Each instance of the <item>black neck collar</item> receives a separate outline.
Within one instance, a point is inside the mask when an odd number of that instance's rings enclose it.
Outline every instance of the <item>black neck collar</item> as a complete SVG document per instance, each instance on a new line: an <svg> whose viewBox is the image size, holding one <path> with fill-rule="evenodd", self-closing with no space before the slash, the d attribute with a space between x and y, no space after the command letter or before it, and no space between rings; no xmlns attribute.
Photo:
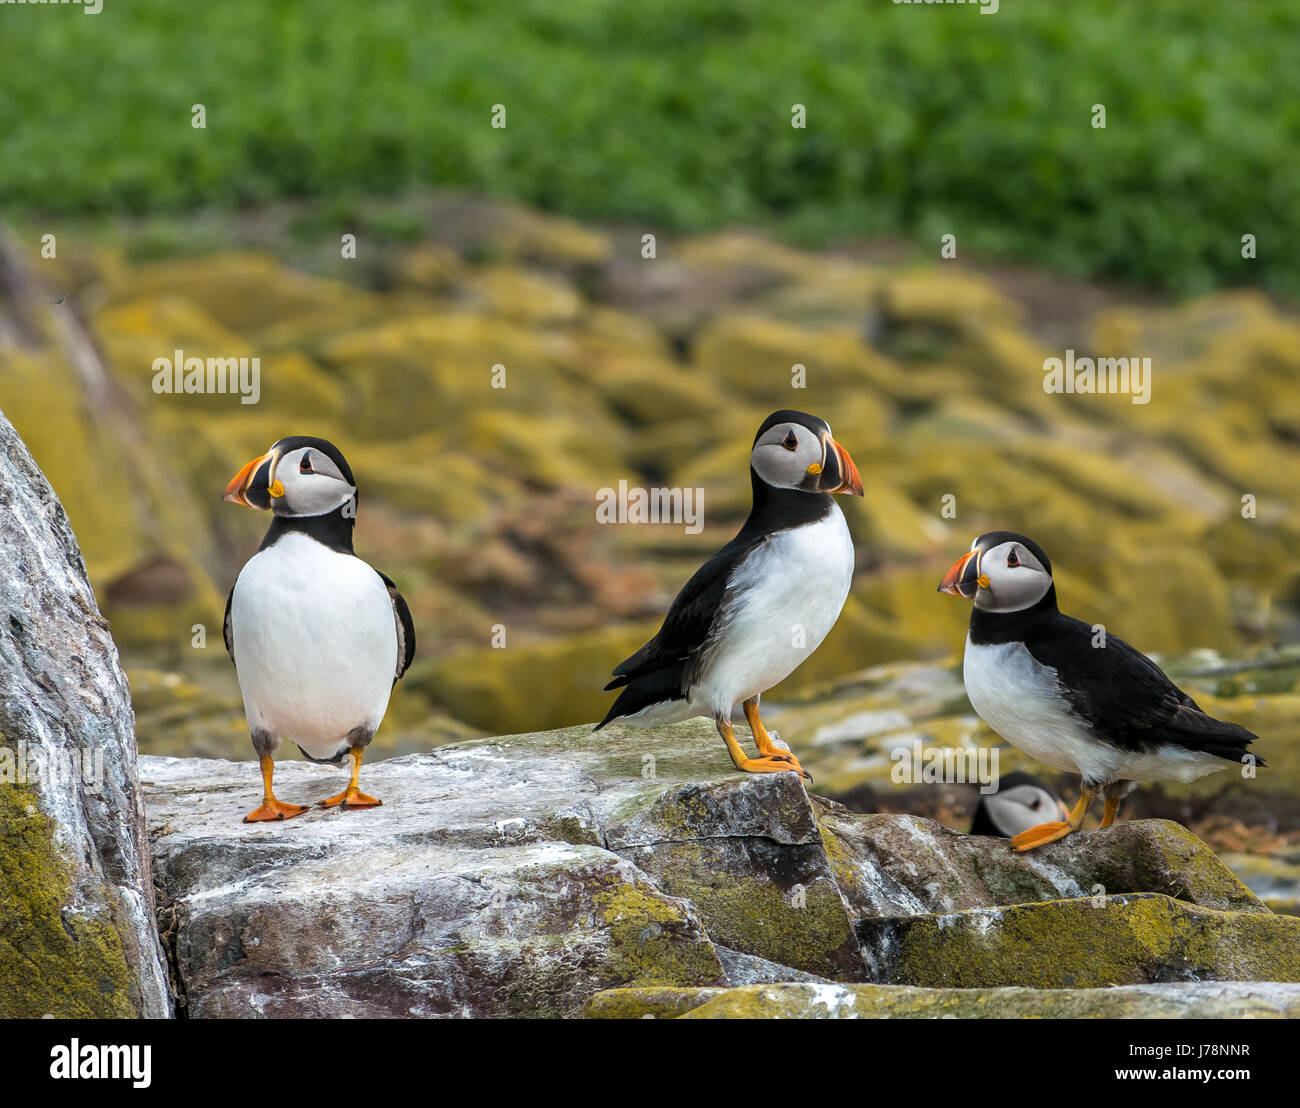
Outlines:
<svg viewBox="0 0 1300 1108"><path fill-rule="evenodd" d="M1054 582L1039 601L1027 608L1011 612L990 612L973 606L970 624L970 639L973 644L990 644L1023 641L1036 629L1051 621L1059 612Z"/></svg>
<svg viewBox="0 0 1300 1108"><path fill-rule="evenodd" d="M751 512L742 530L742 534L763 535L816 522L826 517L834 507L833 497L827 493L773 487L761 479L751 464L751 481L753 496Z"/></svg>
<svg viewBox="0 0 1300 1108"><path fill-rule="evenodd" d="M355 523L355 510L350 510L346 516L343 509L350 507L351 501L332 512L316 516L274 516L259 550L265 550L287 534L303 534L340 553L353 554L353 530Z"/></svg>

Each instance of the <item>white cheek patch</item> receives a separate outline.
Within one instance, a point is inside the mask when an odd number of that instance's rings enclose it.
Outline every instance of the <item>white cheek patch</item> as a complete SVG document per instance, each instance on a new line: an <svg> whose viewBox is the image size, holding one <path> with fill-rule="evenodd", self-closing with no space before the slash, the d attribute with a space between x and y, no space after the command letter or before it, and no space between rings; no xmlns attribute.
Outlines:
<svg viewBox="0 0 1300 1108"><path fill-rule="evenodd" d="M989 586L978 589L974 605L984 611L1004 613L1024 610L1037 603L1051 587L1052 579L1047 573L1028 564L1010 566L1006 564L1009 553L1017 548L1013 543L1004 543L985 552L980 559L980 571L989 580Z"/></svg>
<svg viewBox="0 0 1300 1108"><path fill-rule="evenodd" d="M820 441L804 428L793 428L799 444L795 450L790 450L782 444L785 432L781 438L760 442L751 453L751 464L760 477L770 486L782 488L798 488L809 478L812 465L821 465L822 449Z"/></svg>
<svg viewBox="0 0 1300 1108"><path fill-rule="evenodd" d="M344 482L319 474L301 474L296 472L281 478L285 488L284 502L288 509L287 514L295 516L313 516L329 514L339 508L355 497L355 487Z"/></svg>

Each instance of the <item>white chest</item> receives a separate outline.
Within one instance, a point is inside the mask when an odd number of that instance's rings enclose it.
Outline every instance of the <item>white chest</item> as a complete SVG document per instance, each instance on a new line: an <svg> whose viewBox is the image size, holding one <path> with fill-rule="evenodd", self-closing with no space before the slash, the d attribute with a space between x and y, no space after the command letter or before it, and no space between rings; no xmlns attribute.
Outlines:
<svg viewBox="0 0 1300 1108"><path fill-rule="evenodd" d="M1002 738L1052 769L1108 778L1116 753L1092 737L1086 724L1075 716L1056 686L1056 670L1038 664L1021 642L974 646L968 636L964 656L963 675L967 694L977 714Z"/></svg>
<svg viewBox="0 0 1300 1108"><path fill-rule="evenodd" d="M786 677L818 648L837 620L850 590L854 567L854 549L841 509L834 504L828 517L816 523L776 533L761 545L735 570L722 616L720 635L691 700L701 711L729 711L733 706L772 687Z"/></svg>
<svg viewBox="0 0 1300 1108"><path fill-rule="evenodd" d="M305 536L289 534L248 561L236 582L231 609L235 661L250 724L294 741L316 757L332 757L348 732L357 727L376 729L385 712L397 665L398 639L391 600L379 575L361 559L335 552Z"/></svg>

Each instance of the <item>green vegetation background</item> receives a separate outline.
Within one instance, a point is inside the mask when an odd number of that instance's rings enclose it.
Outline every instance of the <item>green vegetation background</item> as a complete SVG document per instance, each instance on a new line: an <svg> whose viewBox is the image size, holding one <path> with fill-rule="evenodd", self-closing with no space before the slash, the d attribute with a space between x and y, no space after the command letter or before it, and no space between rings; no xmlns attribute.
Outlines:
<svg viewBox="0 0 1300 1108"><path fill-rule="evenodd" d="M780 230L807 246L884 234L904 236L931 253L943 233L956 232L964 252L1026 260L1068 275L1121 278L1185 293L1223 285L1259 284L1284 295L1300 294L1300 158L1300 5L1288 0L1211 4L1158 0L1066 4L1005 0L996 16L962 5L897 5L885 0L618 3L540 0L504 5L398 0L388 2L247 0L195 5L170 0L105 0L103 13L91 17L74 7L0 6L5 61L0 89L0 207L20 215L176 211L308 195L335 200L435 186L506 196L580 218L627 219L684 232L742 221ZM1239 242L1245 232L1259 235L1259 258L1243 263ZM189 126L194 103L207 107L207 130ZM1106 105L1108 128L1090 126L1093 103ZM795 103L807 106L807 129L789 126ZM488 125L496 103L507 106L507 129Z"/></svg>

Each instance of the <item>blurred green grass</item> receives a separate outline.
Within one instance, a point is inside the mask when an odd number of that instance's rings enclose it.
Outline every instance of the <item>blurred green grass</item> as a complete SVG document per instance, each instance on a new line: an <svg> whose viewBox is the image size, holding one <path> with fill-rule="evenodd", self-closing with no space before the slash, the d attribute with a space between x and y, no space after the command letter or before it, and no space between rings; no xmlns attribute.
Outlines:
<svg viewBox="0 0 1300 1108"><path fill-rule="evenodd" d="M453 1L230 0L185 6L166 0L106 0L103 14L87 17L77 7L0 7L0 36L6 48L0 103L0 205L26 218L77 213L151 213L249 205L283 197L358 197L432 187L472 189L584 218L636 221L653 230L693 231L738 222L760 224L807 245L897 234L937 257L939 236L956 233L961 256L1022 260L1068 275L1121 279L1182 292L1253 283L1290 297L1300 293L1297 198L1300 193L1300 7L1291 0L1205 5L1169 0L1058 5L1007 0L993 17L967 6L896 5L883 0L802 4L676 0L644 7L590 0L529 0L504 8ZM1244 233L1259 236L1258 260L1240 258ZM1106 104L1108 129L1090 126L1092 104ZM207 106L207 130L189 126L194 103ZM789 126L794 103L807 106L807 129ZM508 108L507 129L489 126L497 102Z"/></svg>

